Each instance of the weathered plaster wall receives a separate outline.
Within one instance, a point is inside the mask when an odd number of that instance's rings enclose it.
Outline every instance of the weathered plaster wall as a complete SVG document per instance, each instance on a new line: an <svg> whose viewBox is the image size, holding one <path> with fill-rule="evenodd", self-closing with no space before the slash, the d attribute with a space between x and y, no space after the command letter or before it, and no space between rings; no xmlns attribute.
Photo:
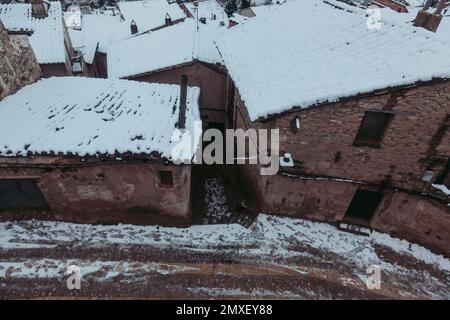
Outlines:
<svg viewBox="0 0 450 320"><path fill-rule="evenodd" d="M158 160L145 161L137 160L110 161L106 162L99 161L82 163L77 160L71 161L54 157L35 157L28 159L17 160L2 158L0 166L0 179L9 179L28 178L35 179L53 214L57 219L84 222L112 222L147 223L182 224L190 221L190 179L191 171L189 166L164 165ZM173 172L173 187L162 186L158 174L160 170Z"/></svg>
<svg viewBox="0 0 450 320"><path fill-rule="evenodd" d="M15 92L25 85L35 82L41 76L41 71L33 52L31 48L26 35L8 35L8 34L0 20L0 100L9 95Z"/></svg>

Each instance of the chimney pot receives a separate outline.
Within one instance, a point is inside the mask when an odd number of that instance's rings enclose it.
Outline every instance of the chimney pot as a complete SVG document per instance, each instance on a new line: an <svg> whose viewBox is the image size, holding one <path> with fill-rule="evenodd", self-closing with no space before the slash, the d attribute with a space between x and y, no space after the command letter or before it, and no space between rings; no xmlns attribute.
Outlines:
<svg viewBox="0 0 450 320"><path fill-rule="evenodd" d="M135 21L133 20L132 20L130 25L131 33L132 35L138 33L138 27Z"/></svg>
<svg viewBox="0 0 450 320"><path fill-rule="evenodd" d="M186 121L186 110L187 90L188 79L187 75L182 75L181 77L180 92L180 102L179 115L178 128L181 129L185 129Z"/></svg>
<svg viewBox="0 0 450 320"><path fill-rule="evenodd" d="M172 25L173 23L171 18L169 14L167 13L166 12L165 21L165 25L168 26Z"/></svg>
<svg viewBox="0 0 450 320"><path fill-rule="evenodd" d="M423 10L425 11L429 9L431 6L433 2L432 0L426 0L426 1L422 9Z"/></svg>
<svg viewBox="0 0 450 320"><path fill-rule="evenodd" d="M32 13L32 17L37 19L46 18L48 15L46 6L44 4L43 0L32 0L31 3Z"/></svg>

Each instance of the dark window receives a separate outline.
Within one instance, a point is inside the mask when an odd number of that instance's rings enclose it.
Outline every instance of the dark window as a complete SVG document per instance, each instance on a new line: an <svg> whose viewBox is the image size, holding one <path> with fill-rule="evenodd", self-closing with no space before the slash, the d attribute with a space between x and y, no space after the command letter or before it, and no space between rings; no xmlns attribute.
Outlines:
<svg viewBox="0 0 450 320"><path fill-rule="evenodd" d="M357 190L355 194L345 215L345 220L356 223L367 224L370 220L372 216L377 208L379 203L382 198L383 194L378 192L373 192L365 190Z"/></svg>
<svg viewBox="0 0 450 320"><path fill-rule="evenodd" d="M42 209L47 208L46 202L35 181L28 179L4 179L0 181L0 209Z"/></svg>
<svg viewBox="0 0 450 320"><path fill-rule="evenodd" d="M159 172L160 184L162 186L169 186L169 187L173 186L173 179L172 172L170 171L161 171Z"/></svg>
<svg viewBox="0 0 450 320"><path fill-rule="evenodd" d="M301 120L299 116L294 117L291 121L291 131L295 133L296 132L301 128Z"/></svg>
<svg viewBox="0 0 450 320"><path fill-rule="evenodd" d="M392 118L393 114L385 112L375 112L369 111L365 113L356 138L354 144L358 145L379 146L380 143L386 130L391 118Z"/></svg>

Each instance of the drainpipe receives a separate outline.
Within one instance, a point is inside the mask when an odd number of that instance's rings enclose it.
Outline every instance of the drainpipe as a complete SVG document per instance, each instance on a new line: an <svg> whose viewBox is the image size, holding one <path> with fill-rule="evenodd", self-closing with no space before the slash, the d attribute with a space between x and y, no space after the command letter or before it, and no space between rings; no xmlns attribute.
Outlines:
<svg viewBox="0 0 450 320"><path fill-rule="evenodd" d="M181 129L185 129L186 119L186 109L187 91L187 87L188 79L187 75L182 75L181 77L180 92L180 104L179 115L178 128Z"/></svg>

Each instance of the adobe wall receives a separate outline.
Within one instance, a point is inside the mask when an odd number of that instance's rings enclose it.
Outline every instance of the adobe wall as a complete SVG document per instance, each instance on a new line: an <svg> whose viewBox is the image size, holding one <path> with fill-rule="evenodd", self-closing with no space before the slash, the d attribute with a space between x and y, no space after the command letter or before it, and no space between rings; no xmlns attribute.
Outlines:
<svg viewBox="0 0 450 320"><path fill-rule="evenodd" d="M59 76L72 76L73 74L71 70L72 69L68 69L69 67L68 63L54 63L52 64L41 64L40 66L42 70L43 77L48 78L48 77Z"/></svg>
<svg viewBox="0 0 450 320"><path fill-rule="evenodd" d="M292 111L264 121L251 122L244 104L236 91L235 100L236 109L235 122L237 128L278 128L280 132L280 153L289 152L295 161L295 168L282 168L279 174L272 176L261 176L257 165L237 165L243 185L255 195L257 209L263 212L333 222L342 220L356 191L360 189L382 192L384 196L370 221L370 227L420 244L450 256L450 209L447 205L450 199L441 193L437 197L437 192L421 179L425 170L433 170L435 178L442 172L450 155L448 119L450 112L450 83L443 82L349 100L302 110ZM365 110L391 110L395 114L386 132L380 148L352 145L358 130ZM298 116L301 120L301 128L293 131L292 122Z"/></svg>
<svg viewBox="0 0 450 320"><path fill-rule="evenodd" d="M430 85L425 85L399 91L345 101L288 113L277 117L274 125L280 129L281 152L291 153L296 163L297 171L304 175L340 177L348 179L385 184L419 192L426 192L428 187L421 179L426 170L434 171L434 178L441 172L450 155L449 146L450 82L443 82ZM371 110L390 111L394 114L379 148L353 145L365 111ZM300 117L301 129L291 130L295 117Z"/></svg>
<svg viewBox="0 0 450 320"><path fill-rule="evenodd" d="M29 43L26 35L9 35L0 21L0 96L0 100L9 95L15 92L25 85L35 82L41 76L41 71L34 54Z"/></svg>
<svg viewBox="0 0 450 320"><path fill-rule="evenodd" d="M69 161L56 157L34 157L27 161L2 158L0 166L0 179L11 179L26 178L35 179L49 206L56 219L89 223L112 223L116 222L129 223L160 223L172 225L187 224L190 220L190 179L191 171L189 166L164 165L159 161L155 160L149 161L130 160L106 162L101 161L82 163L78 161ZM173 187L162 186L159 180L158 170L171 170L173 177Z"/></svg>

